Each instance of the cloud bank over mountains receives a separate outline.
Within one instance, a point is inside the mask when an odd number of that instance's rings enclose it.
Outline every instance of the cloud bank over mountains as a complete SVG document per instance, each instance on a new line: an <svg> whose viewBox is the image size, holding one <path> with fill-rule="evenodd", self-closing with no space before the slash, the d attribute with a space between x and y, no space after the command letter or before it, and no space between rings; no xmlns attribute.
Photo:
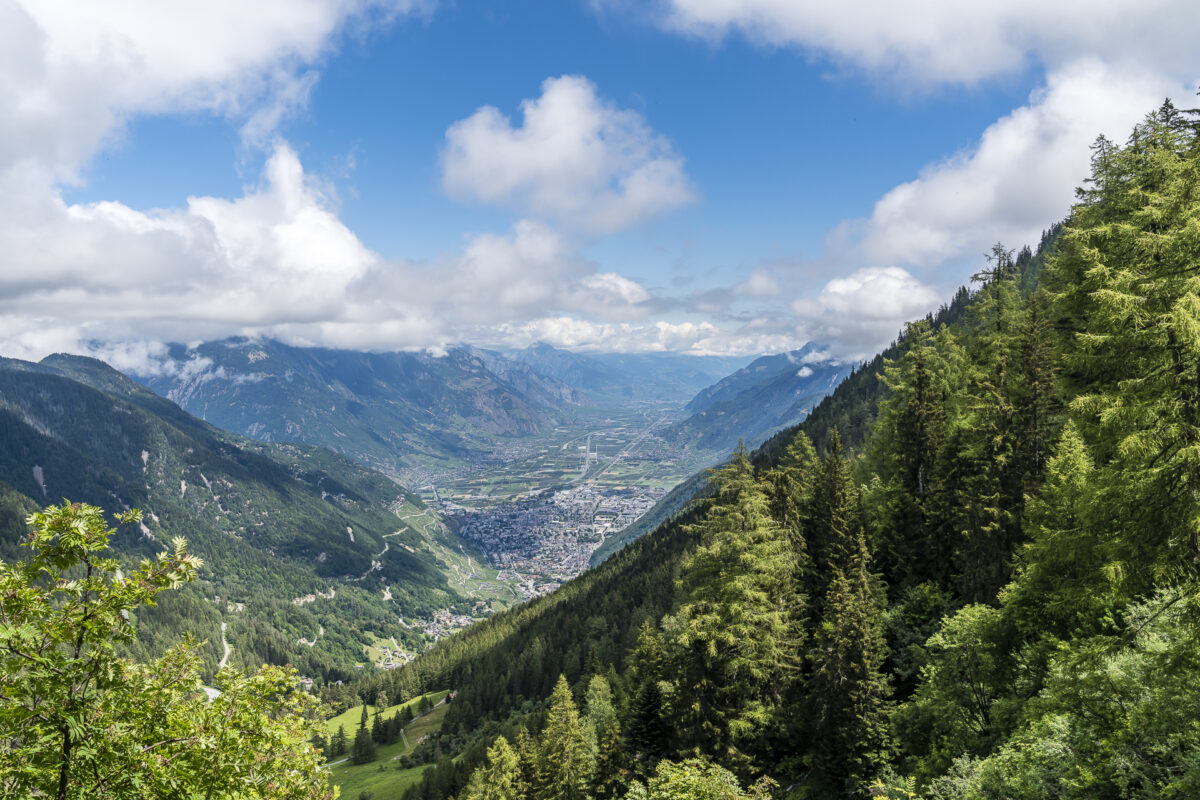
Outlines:
<svg viewBox="0 0 1200 800"><path fill-rule="evenodd" d="M237 334L277 336L291 342L369 349L437 348L460 341L522 344L537 340L582 349L745 353L788 350L816 338L847 359L865 356L893 337L904 321L936 307L998 238L1011 246L1035 242L1043 227L1065 214L1088 165L1088 143L1100 132L1120 141L1136 121L1168 95L1187 106L1200 63L1191 35L1200 21L1200 9L1185 2L949 4L929 0L920 10L864 0L850 9L793 0L669 0L658 5L656 23L671 34L711 40L739 35L762 47L788 49L888 87L904 84L914 93L975 85L1036 66L1045 74L1027 102L987 127L974 145L931 164L830 233L821 258L798 266L763 264L738 283L689 297L676 295L582 255L592 242L705 201L677 145L653 127L654 113L617 104L584 75L550 76L514 110L485 105L448 126L438 154L441 184L449 198L511 213L509 230L468 234L458 250L422 263L375 253L341 220L336 193L304 168L297 148L278 137L281 123L306 105L324 66L347 38L438 11L420 0L266 0L250 4L219 0L158 4L41 0L0 5L0 352L26 357L98 347L134 360L166 340L193 341ZM118 200L69 204L63 194L137 116L213 114L238 130L243 147L267 154L263 173L240 197L188 197L171 209L135 209ZM609 14L625 3L596 1Z"/></svg>

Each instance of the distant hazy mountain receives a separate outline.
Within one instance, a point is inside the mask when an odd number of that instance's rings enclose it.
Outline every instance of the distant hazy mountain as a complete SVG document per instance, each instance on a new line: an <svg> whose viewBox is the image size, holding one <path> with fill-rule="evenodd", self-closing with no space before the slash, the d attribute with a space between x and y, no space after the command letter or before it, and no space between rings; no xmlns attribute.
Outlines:
<svg viewBox="0 0 1200 800"><path fill-rule="evenodd" d="M762 357L699 392L685 407L692 415L674 426L671 432L680 442L704 449L728 452L742 439L749 446L756 446L780 429L796 424L850 373L851 367L822 357L817 346L810 344L801 349L783 354Z"/></svg>
<svg viewBox="0 0 1200 800"><path fill-rule="evenodd" d="M0 496L12 517L12 489L26 498L16 506L43 505L67 498L115 510L138 506L145 514L142 526L127 526L114 541L119 552L131 557L157 551L174 536L186 536L193 552L205 560L200 582L190 587L173 611L167 605L143 621L143 644L149 648L188 629L208 639L212 663L221 654L219 622L228 622L228 637L240 659L290 661L312 676L348 677L365 644L400 615L417 616L454 605L461 599L447 584L444 565L431 553L430 542L392 510L418 510L419 501L386 477L327 450L306 445L259 444L215 429L96 360L54 355L37 364L0 358ZM0 548L11 556L15 542L4 541ZM0 525L9 537L15 525Z"/></svg>
<svg viewBox="0 0 1200 800"><path fill-rule="evenodd" d="M455 348L442 357L423 353L368 353L345 350L291 347L276 341L235 338L187 348L174 345L169 354L180 368L173 374L138 376L141 381L195 415L222 428L263 441L299 441L325 446L387 471L414 464L424 458L454 458L489 449L487 436L530 434L554 423L564 407L579 402L572 388L496 355Z"/></svg>
<svg viewBox="0 0 1200 800"><path fill-rule="evenodd" d="M563 350L544 343L538 343L529 347L507 353L509 358L528 365L538 373L580 390L586 397L598 402L627 402L633 400L683 402L697 391L745 363L746 357L696 356L668 353L620 354L584 354Z"/></svg>
<svg viewBox="0 0 1200 800"><path fill-rule="evenodd" d="M557 408L585 404L587 400L578 388L553 377L541 374L529 364L509 358L496 351L467 346L462 349L478 359L491 372L530 399L547 408Z"/></svg>

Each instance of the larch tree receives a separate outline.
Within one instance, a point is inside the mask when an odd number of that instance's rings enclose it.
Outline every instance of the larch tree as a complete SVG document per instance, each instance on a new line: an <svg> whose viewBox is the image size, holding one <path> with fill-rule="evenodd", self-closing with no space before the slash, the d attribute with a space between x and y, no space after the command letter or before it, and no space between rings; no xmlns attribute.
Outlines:
<svg viewBox="0 0 1200 800"><path fill-rule="evenodd" d="M538 755L538 783L536 797L540 800L589 800L590 787L595 768L594 744L589 737L565 677L561 674L551 696L551 705L539 740Z"/></svg>
<svg viewBox="0 0 1200 800"><path fill-rule="evenodd" d="M461 796L462 800L527 800L529 788L524 781L518 754L502 735L488 748L486 764L473 773L466 788Z"/></svg>
<svg viewBox="0 0 1200 800"><path fill-rule="evenodd" d="M621 730L616 709L614 708L611 689L608 680L601 676L592 676L587 687L585 711L585 723L590 730L594 741L596 756L593 781L593 796L597 798L610 798L615 796L622 781L625 757Z"/></svg>
<svg viewBox="0 0 1200 800"><path fill-rule="evenodd" d="M730 463L715 475L716 494L706 516L691 530L699 544L681 568L678 646L681 650L678 678L678 729L686 749L710 754L740 771L755 768L755 749L765 728L773 723L787 686L798 667L798 654L803 635L801 620L803 604L795 582L795 554L782 527L772 518L765 489L757 480L744 448L739 448Z"/></svg>

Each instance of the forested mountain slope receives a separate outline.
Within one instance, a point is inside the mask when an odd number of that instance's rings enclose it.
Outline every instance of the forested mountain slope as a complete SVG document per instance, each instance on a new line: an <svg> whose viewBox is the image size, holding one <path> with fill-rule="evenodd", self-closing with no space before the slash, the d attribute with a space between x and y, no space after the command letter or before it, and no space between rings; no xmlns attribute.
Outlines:
<svg viewBox="0 0 1200 800"><path fill-rule="evenodd" d="M779 429L796 425L850 373L850 366L823 359L805 360L809 353L797 351L761 358L697 395L687 406L692 415L673 426L669 434L691 447L728 452L740 441L755 447Z"/></svg>
<svg viewBox="0 0 1200 800"><path fill-rule="evenodd" d="M128 558L159 551L172 536L186 536L192 551L206 562L198 581L142 615L139 646L154 653L186 630L210 641L205 654L211 669L223 655L221 624L240 664L293 662L304 674L317 678L349 678L363 658L362 647L377 635L393 634L397 615L421 616L460 603L425 538L392 511L420 502L388 479L332 452L305 445L264 445L234 438L191 416L97 360L54 355L39 365L7 359L0 363L0 475L9 522L0 524L5 555L11 557L29 506L50 504L66 497L112 509L138 507L145 513L140 527L123 527L114 544Z"/></svg>
<svg viewBox="0 0 1200 800"><path fill-rule="evenodd" d="M809 343L799 350L767 356L760 357L697 393L688 403L684 410L692 414L702 412L714 406L733 401L742 393L785 373L790 373L799 377L810 377L812 365L828 365L832 361L827 355L823 355L819 345ZM804 375L796 375L805 371L806 366L810 370Z"/></svg>
<svg viewBox="0 0 1200 800"><path fill-rule="evenodd" d="M1175 798L1200 793L1200 493L1200 166L1200 138L1194 116L1164 104L1121 146L1098 140L1091 177L1067 223L1034 254L996 248L974 284L934 320L915 322L888 353L855 373L796 430L775 438L752 459L740 452L715 476L711 498L547 597L495 617L436 647L409 666L356 688L395 697L432 687L456 688L438 763L411 797L645 797L638 783L654 771L699 785L696 765L670 766L692 755L719 763L745 781L767 774L788 797L1067 798Z"/></svg>
<svg viewBox="0 0 1200 800"><path fill-rule="evenodd" d="M334 349L293 347L274 340L230 339L191 347L173 346L170 351L173 369L137 378L190 413L224 429L262 441L311 443L323 446L388 472L426 460L456 459L492 449L486 437L528 434L554 423L564 407L578 402L570 387L508 364L508 378L521 385L520 389L488 368L488 362L467 350L454 349L441 356L419 353L368 353Z"/></svg>

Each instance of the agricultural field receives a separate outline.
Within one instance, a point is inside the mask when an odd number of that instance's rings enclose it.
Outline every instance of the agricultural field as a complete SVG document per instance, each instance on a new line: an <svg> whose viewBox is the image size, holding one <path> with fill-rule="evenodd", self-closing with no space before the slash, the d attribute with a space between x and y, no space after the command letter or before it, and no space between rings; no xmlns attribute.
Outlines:
<svg viewBox="0 0 1200 800"><path fill-rule="evenodd" d="M448 692L442 691L426 695L435 705L432 711L415 719L405 728L400 741L390 745L379 745L375 762L359 765L352 764L347 756L340 756L330 764L332 782L340 788L341 797L353 800L365 792L372 792L375 800L398 800L407 788L417 782L429 764L403 769L399 763L400 757L411 752L425 737L438 734L448 710L445 700ZM360 721L362 706L357 706L327 721L327 730L331 736L343 725L351 741ZM391 706L382 713L388 718L408 705L414 709L422 699L418 697L404 703ZM368 705L368 712L374 717L376 708Z"/></svg>

